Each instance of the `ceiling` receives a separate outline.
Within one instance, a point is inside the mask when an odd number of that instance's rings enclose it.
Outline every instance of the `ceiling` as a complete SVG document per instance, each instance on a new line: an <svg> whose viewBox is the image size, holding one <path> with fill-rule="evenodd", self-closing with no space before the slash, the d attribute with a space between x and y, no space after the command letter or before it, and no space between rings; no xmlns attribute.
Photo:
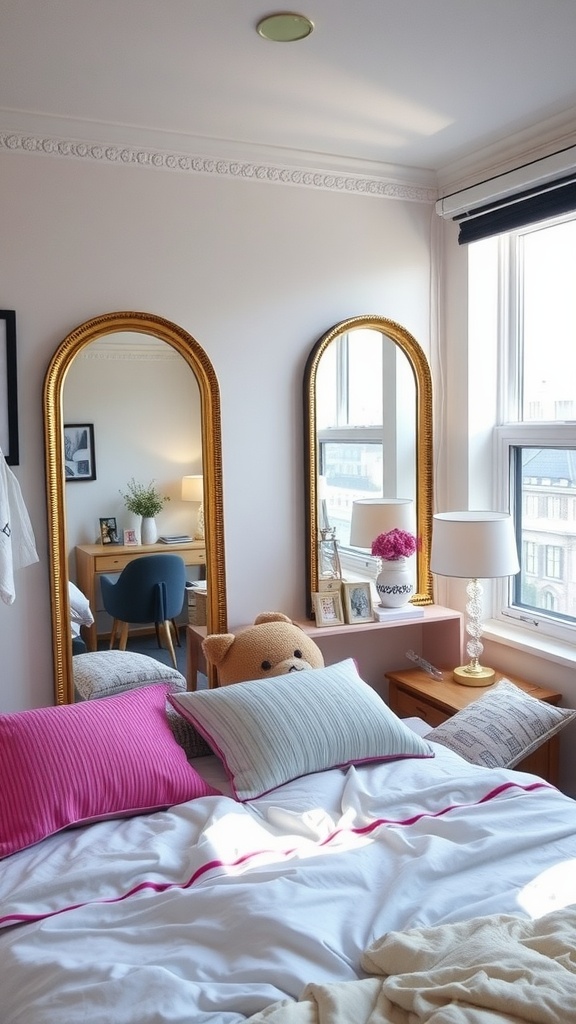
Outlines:
<svg viewBox="0 0 576 1024"><path fill-rule="evenodd" d="M341 160L349 166L386 165L433 177L478 151L497 146L543 122L576 126L576 0L300 0L294 9L314 21L314 33L298 43L277 43L262 39L254 28L261 17L287 7L270 5L266 0L2 0L0 11L0 129L113 142L135 142L208 155L256 154L264 146L289 160L303 154L324 167Z"/></svg>

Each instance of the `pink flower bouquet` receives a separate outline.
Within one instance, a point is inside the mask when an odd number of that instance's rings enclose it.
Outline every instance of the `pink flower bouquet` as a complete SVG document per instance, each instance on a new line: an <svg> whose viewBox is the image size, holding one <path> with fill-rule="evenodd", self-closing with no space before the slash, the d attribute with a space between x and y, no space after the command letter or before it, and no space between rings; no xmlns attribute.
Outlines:
<svg viewBox="0 0 576 1024"><path fill-rule="evenodd" d="M415 551L419 550L420 542L418 538L406 531L396 528L385 533L381 533L372 543L371 554L385 560L397 560L403 557L410 557Z"/></svg>

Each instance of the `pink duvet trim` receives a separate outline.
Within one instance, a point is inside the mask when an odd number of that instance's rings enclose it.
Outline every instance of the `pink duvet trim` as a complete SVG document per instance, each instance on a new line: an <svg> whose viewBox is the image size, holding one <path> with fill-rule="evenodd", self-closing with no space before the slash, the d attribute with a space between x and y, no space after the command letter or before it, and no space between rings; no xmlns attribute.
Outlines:
<svg viewBox="0 0 576 1024"><path fill-rule="evenodd" d="M94 900L88 900L52 911L35 914L10 914L0 917L0 926L18 922L27 923L47 919L86 906L119 903L142 891L150 889L158 893L162 893L171 889L188 889L212 869L233 868L269 853L274 853L279 859L291 856L298 848L292 847L282 851L276 851L264 848L246 853L232 861L226 861L217 859L209 861L197 869L186 882L162 882L143 881L119 896ZM367 835L382 826L408 827L425 818L436 818L444 816L454 810L479 805L496 798L506 791L512 789L517 789L527 792L536 790L554 788L543 781L524 785L513 782L507 782L498 786L477 800L470 802L451 804L435 812L428 811L420 812L404 819L379 818L363 826L337 829L324 839L319 841L317 845L323 847L329 845L335 838L344 833L360 835Z"/></svg>

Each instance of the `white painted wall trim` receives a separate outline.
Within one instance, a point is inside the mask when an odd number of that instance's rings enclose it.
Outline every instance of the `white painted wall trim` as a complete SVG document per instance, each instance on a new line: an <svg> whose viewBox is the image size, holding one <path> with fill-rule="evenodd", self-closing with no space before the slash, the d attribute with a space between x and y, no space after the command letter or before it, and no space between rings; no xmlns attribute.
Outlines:
<svg viewBox="0 0 576 1024"><path fill-rule="evenodd" d="M250 181L294 186L355 195L431 204L437 200L437 188L376 174L364 174L351 171L335 171L309 167L295 167L288 164L199 156L129 145L71 140L11 131L0 131L0 151L36 154L64 159L156 169L199 175L208 175Z"/></svg>

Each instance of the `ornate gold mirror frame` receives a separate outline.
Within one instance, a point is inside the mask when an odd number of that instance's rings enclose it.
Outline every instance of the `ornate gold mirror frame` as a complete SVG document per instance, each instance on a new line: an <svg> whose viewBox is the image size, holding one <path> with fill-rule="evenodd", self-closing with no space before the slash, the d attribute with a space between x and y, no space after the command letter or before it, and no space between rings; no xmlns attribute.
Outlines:
<svg viewBox="0 0 576 1024"><path fill-rule="evenodd" d="M153 336L175 348L194 373L200 393L202 436L202 464L204 483L204 501L207 591L207 629L209 633L226 632L227 621L223 513L220 402L217 378L207 355L193 337L174 323L152 314L137 312L117 312L96 317L80 325L63 340L52 358L45 376L43 398L48 525L55 695L56 703L70 703L74 700L68 583L68 560L63 443L63 388L67 372L74 358L91 342L115 332L136 332Z"/></svg>
<svg viewBox="0 0 576 1024"><path fill-rule="evenodd" d="M391 339L406 356L414 378L416 393L415 410L416 414L415 431L415 498L417 531L421 544L417 557L416 591L410 600L415 605L428 605L433 603L433 583L430 568L430 553L433 501L432 428L432 390L430 368L423 349L411 334L400 325L384 317L367 315L348 319L337 324L324 334L313 347L306 364L304 379L305 490L306 536L306 579L308 615L312 618L311 594L318 590L319 571L318 562L318 538L319 534L318 511L319 450L317 424L317 374L322 357L331 344L341 336L359 329L372 329Z"/></svg>

